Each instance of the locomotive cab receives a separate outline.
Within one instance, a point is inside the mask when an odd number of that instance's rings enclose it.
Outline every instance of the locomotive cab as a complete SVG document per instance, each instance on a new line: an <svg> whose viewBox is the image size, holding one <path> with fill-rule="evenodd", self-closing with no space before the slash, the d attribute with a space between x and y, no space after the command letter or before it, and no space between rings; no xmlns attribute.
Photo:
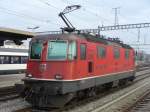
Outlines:
<svg viewBox="0 0 150 112"><path fill-rule="evenodd" d="M32 104L36 106L45 107L45 106L58 107L63 106L67 102L72 99L73 95L74 96L71 92L71 91L75 91L74 89L70 89L70 80L71 80L75 77L74 73L76 69L77 53L77 42L73 34L69 35L64 34L62 38L62 35L58 36L59 35L48 35L47 37L39 36L32 39L30 43L29 58L27 65L27 70L26 77L27 78L23 79L25 87L24 92L24 97L26 97L26 100ZM32 94L29 98L28 94ZM74 38L68 39L71 37L70 36ZM47 99L42 99L45 97ZM39 101L42 100L42 103ZM69 93L67 92L70 91Z"/></svg>
<svg viewBox="0 0 150 112"><path fill-rule="evenodd" d="M36 39L32 41L30 45L29 62L27 68L27 77L34 78L47 79L52 79L56 80L65 79L72 79L73 69L74 69L72 65L76 59L77 58L77 54L76 50L77 45L75 40L64 40L60 39L56 38L58 39L54 39L44 40L44 41ZM33 71L33 65L35 69Z"/></svg>

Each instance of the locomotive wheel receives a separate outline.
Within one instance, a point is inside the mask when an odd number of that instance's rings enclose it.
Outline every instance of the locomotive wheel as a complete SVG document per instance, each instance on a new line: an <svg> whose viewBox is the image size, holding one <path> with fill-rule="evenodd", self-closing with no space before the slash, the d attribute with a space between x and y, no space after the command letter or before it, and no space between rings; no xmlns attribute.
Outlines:
<svg viewBox="0 0 150 112"><path fill-rule="evenodd" d="M58 108L63 107L74 98L74 94L73 93L69 93L64 95L46 95L33 93L29 93L31 94L30 97L26 97L26 100L30 103L31 103L34 108L46 108L44 109L52 107L54 108Z"/></svg>
<svg viewBox="0 0 150 112"><path fill-rule="evenodd" d="M73 99L74 95L73 93L69 93L65 95L59 95L46 97L48 98L46 101L46 99L42 101L41 104L42 107L43 105L43 101L46 103L47 103L47 107L57 107L55 108L59 107L63 107Z"/></svg>
<svg viewBox="0 0 150 112"><path fill-rule="evenodd" d="M85 92L87 96L87 97L91 97L96 96L96 89L94 88L90 88L86 91Z"/></svg>
<svg viewBox="0 0 150 112"><path fill-rule="evenodd" d="M119 81L119 86L123 86L127 84L128 80L126 79L122 79L120 80Z"/></svg>
<svg viewBox="0 0 150 112"><path fill-rule="evenodd" d="M111 89L113 85L113 82L109 82L111 83L107 83L103 85L105 89Z"/></svg>
<svg viewBox="0 0 150 112"><path fill-rule="evenodd" d="M84 98L85 98L85 92L84 91L81 91L77 92L77 98L80 100Z"/></svg>

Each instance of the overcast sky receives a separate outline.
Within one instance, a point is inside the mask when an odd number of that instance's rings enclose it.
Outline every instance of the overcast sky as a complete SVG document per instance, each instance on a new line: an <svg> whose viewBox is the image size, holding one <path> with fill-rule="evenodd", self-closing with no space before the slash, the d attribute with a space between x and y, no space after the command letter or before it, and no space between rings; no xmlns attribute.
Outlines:
<svg viewBox="0 0 150 112"><path fill-rule="evenodd" d="M65 25L62 21L58 16L59 12L63 10L67 5L78 4L82 6L79 10L73 12L66 15L72 23L77 29L92 28L97 28L99 24L100 25L114 25L114 12L113 8L118 7L120 8L118 12L119 25L120 24L141 23L150 22L150 16L149 18L150 10L150 0L25 0L0 0L0 27L5 27L18 29L37 32L35 31L49 31L58 30ZM104 34L109 37L118 37L126 43L146 43L150 43L150 39L149 37L150 33L150 28L146 28L148 29L141 29L140 37L140 41L138 42L137 42L138 34L138 29L112 31L102 32L102 34ZM140 49L142 49L150 53L150 47L148 46L140 46ZM34 27L35 27L39 25L39 29L34 30L28 29Z"/></svg>

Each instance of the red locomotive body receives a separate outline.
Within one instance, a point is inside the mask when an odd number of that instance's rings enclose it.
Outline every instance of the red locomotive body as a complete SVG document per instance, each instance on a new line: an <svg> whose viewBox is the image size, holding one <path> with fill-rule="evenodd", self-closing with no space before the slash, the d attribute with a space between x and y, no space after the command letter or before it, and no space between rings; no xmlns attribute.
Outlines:
<svg viewBox="0 0 150 112"><path fill-rule="evenodd" d="M91 90L91 88L96 88L100 86L108 84L112 86L113 82L117 81L120 83L126 81L132 81L134 78L135 63L134 62L134 50L129 46L119 42L112 40L95 37L87 34L51 34L47 35L41 35L34 37L30 43L30 47L29 60L27 64L27 72L26 77L24 80L25 85L24 94L27 100L35 106L44 107L50 106L54 107L58 107L63 105L69 102L77 93L82 91Z"/></svg>

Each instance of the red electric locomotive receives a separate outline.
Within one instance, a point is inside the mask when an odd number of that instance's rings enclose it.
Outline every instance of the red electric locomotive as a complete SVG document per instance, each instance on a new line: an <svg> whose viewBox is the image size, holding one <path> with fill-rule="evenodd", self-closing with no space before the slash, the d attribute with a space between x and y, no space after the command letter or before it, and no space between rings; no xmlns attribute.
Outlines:
<svg viewBox="0 0 150 112"><path fill-rule="evenodd" d="M113 86L113 83L118 81L120 85L128 81L132 81L134 78L135 69L134 58L134 50L128 45L124 44L117 40L113 39L107 39L101 38L97 36L93 36L89 34L79 33L63 33L61 34L48 34L35 36L30 42L29 59L27 65L27 72L26 77L27 78L23 79L24 83L24 91L22 92L28 102L35 106L42 107L59 107L64 105L69 102L73 98L79 95L78 93L82 92L85 95L89 94L99 87L103 85L109 86Z"/></svg>
<svg viewBox="0 0 150 112"><path fill-rule="evenodd" d="M134 67L135 69L134 60L134 50L130 47L124 44L118 43L117 42L103 39L100 38L82 34L63 34L57 35L44 35L38 36L33 38L30 44L30 54L29 60L27 64L27 76L24 80L25 86L25 95L27 100L33 104L41 107L50 106L56 107L64 105L74 97L75 93L82 91L89 90L88 92L90 93L90 90L104 84L113 84L114 81L121 81L123 82L128 80L132 81L134 78Z"/></svg>

